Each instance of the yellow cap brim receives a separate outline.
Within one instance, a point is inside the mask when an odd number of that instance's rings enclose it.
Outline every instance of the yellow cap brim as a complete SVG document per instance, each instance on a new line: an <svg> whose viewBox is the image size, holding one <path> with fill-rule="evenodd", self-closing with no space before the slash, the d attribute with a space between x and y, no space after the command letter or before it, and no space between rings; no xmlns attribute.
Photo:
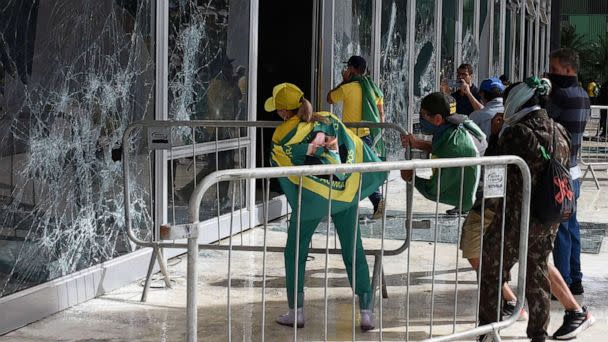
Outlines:
<svg viewBox="0 0 608 342"><path fill-rule="evenodd" d="M274 97L269 97L265 102L264 107L267 112L271 112L276 110L275 101L274 102Z"/></svg>

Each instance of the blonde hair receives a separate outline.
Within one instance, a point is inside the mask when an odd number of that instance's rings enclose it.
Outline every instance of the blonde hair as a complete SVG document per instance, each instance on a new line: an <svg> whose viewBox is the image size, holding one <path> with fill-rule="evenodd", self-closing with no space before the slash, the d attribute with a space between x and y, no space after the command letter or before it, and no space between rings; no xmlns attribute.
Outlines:
<svg viewBox="0 0 608 342"><path fill-rule="evenodd" d="M297 112L294 110L295 115L299 117L301 121L309 122L322 122L326 124L330 122L328 118L317 113L313 111L312 104L306 99L303 96L300 101L300 106L298 107Z"/></svg>

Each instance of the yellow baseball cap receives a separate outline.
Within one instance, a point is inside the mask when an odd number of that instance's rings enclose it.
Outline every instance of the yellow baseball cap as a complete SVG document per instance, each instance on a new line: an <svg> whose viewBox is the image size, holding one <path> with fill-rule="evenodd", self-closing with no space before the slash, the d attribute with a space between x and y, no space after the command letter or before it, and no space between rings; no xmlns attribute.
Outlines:
<svg viewBox="0 0 608 342"><path fill-rule="evenodd" d="M273 96L267 99L265 103L264 107L267 112L271 112L277 110L292 110L298 108L300 105L302 97L304 94L296 85L289 83L283 83L276 85L273 89Z"/></svg>

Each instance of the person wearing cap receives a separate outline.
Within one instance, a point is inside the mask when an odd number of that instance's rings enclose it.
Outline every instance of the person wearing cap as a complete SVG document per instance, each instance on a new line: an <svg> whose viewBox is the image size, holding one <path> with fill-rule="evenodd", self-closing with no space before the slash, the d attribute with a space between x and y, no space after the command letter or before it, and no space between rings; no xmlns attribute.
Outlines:
<svg viewBox="0 0 608 342"><path fill-rule="evenodd" d="M367 196L384 183L387 173L360 173L278 178L280 185L292 209L284 255L286 274L286 286L289 311L277 318L277 324L304 327L304 313L303 308L304 296L303 287L308 250L312 236L318 224L328 213L329 199L331 195L331 216L340 241L343 259L349 280L359 298L361 329L365 331L375 328L372 314L373 296L369 275L369 271L361 240L357 214L358 200L361 196ZM280 166L374 162L380 161L376 154L366 145L334 115L328 112L313 112L310 103L303 97L303 93L295 84L283 83L274 87L273 95L265 101L265 110L269 112L275 111L284 121L275 131L272 138L271 165ZM352 282L353 262L355 267L355 283ZM296 276L296 253L298 256ZM353 261L353 250L356 255ZM300 185L302 190L299 195Z"/></svg>
<svg viewBox="0 0 608 342"><path fill-rule="evenodd" d="M365 75L367 68L366 60L363 57L354 55L350 57L346 63L347 67L342 73L343 81L327 94L327 100L329 104L343 103L343 122L358 122L362 121L375 122L384 122L383 97L383 93L370 77ZM358 128L353 131L369 146L373 148L383 160L385 156L385 149L381 129L375 128ZM381 218L383 214L385 206L385 202L380 191L375 191L368 198L373 203L374 212L372 218L377 219Z"/></svg>
<svg viewBox="0 0 608 342"><path fill-rule="evenodd" d="M497 113L504 113L502 94L505 88L502 82L494 77L482 81L480 85L479 94L483 107L480 109L473 112L469 115L469 119L473 121L484 133L489 142L491 135L491 124L492 120Z"/></svg>
<svg viewBox="0 0 608 342"><path fill-rule="evenodd" d="M456 113L456 104L454 98L441 92L436 92L428 95L422 99L420 110L420 125L422 133L434 136L431 142L416 139L413 135L402 135L401 139L403 147L412 147L432 154L434 158L478 157L483 155L487 145L485 136L481 129L465 116ZM440 173L434 170L430 179L415 176L415 188L427 199L451 205L458 206L462 198L462 210L467 211L471 208L476 198L476 190L478 186L480 171L480 166L463 167L464 172L461 195L461 168L443 168ZM401 175L404 180L411 181L413 173L411 170L402 170Z"/></svg>

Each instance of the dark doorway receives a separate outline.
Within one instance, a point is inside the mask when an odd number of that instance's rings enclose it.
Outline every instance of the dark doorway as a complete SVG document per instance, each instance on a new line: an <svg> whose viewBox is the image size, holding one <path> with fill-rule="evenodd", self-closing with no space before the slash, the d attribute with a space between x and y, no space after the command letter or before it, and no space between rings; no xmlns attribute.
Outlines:
<svg viewBox="0 0 608 342"><path fill-rule="evenodd" d="M313 23L313 1L264 0L259 3L258 54L257 89L257 121L280 120L276 113L267 113L264 109L264 102L272 93L272 88L277 84L284 82L290 82L301 88L306 98L310 99ZM273 129L265 129L263 142L262 136L258 134L258 149L257 166L269 166L269 150Z"/></svg>

